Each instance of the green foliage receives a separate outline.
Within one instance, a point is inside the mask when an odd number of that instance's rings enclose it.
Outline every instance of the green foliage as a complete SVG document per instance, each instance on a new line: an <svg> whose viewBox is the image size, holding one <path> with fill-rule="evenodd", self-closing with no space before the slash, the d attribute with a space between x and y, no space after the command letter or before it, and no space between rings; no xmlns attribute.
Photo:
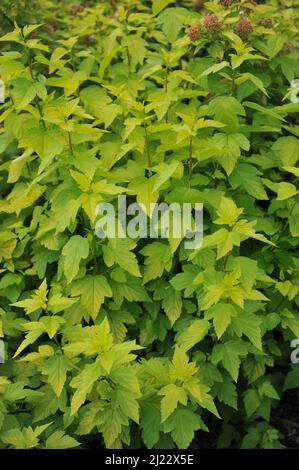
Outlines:
<svg viewBox="0 0 299 470"><path fill-rule="evenodd" d="M298 76L298 1L269 1L259 4L239 1L226 8L217 1L205 2L203 8L195 9L193 1L85 1L82 5L48 0L39 4L38 17L27 8L28 1L13 2L3 1L0 74L5 83L7 96L0 115L0 337L5 339L7 362L0 367L0 447L24 448L123 447L186 447L214 425L222 427L218 447L279 447L281 435L270 423L272 413L285 391L299 389L298 366L290 364L290 342L299 336L299 261L297 251L299 237L298 164L299 155L298 104L289 102L290 82ZM196 249L186 250L180 239L99 239L95 234L97 205L101 202L115 202L121 193L149 209L152 202L204 203L204 243ZM201 21L209 12L217 15L220 27L210 20ZM244 15L250 19L252 28L241 21Z"/></svg>

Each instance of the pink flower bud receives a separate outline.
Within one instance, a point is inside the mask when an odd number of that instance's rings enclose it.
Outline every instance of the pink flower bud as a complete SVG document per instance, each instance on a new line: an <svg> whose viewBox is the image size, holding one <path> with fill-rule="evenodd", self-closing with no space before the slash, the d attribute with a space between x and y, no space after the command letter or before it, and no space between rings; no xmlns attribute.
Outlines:
<svg viewBox="0 0 299 470"><path fill-rule="evenodd" d="M193 42L197 41L200 37L201 27L200 23L199 23L189 28L188 33L187 33L190 40Z"/></svg>
<svg viewBox="0 0 299 470"><path fill-rule="evenodd" d="M237 24L236 23L235 32L243 39L247 39L249 35L253 32L253 27L251 21L247 18L241 18Z"/></svg>
<svg viewBox="0 0 299 470"><path fill-rule="evenodd" d="M206 30L209 34L214 34L218 33L221 29L221 24L216 14L207 14L203 19L203 24Z"/></svg>

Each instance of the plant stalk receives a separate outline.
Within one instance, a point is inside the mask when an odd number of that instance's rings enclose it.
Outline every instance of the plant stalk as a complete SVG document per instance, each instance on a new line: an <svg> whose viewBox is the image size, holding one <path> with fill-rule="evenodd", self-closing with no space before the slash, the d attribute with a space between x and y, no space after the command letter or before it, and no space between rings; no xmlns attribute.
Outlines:
<svg viewBox="0 0 299 470"><path fill-rule="evenodd" d="M189 173L189 187L191 186L191 182L193 171L193 163L192 159L193 147L193 138L194 137L190 136L189 145L189 155L188 159Z"/></svg>

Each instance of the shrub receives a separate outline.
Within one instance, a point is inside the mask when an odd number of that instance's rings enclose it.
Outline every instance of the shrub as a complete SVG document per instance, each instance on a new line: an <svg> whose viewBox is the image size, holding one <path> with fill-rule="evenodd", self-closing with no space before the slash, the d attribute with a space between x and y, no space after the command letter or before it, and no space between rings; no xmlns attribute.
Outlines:
<svg viewBox="0 0 299 470"><path fill-rule="evenodd" d="M188 447L196 435L199 439L212 428L220 427L219 447L280 447L280 435L271 422L271 414L286 390L299 388L298 366L290 364L290 342L299 336L298 189L298 102L289 92L291 83L299 74L295 1L258 3L248 2L185 2L128 0L109 2L56 3L49 1L41 3L39 24L18 24L12 29L15 17L7 11L3 23L8 31L1 39L0 74L6 85L7 99L1 107L0 254L0 332L5 341L6 363L0 366L0 447L32 448L117 447ZM104 202L116 203L121 194L148 207L154 202L204 203L204 240L202 246L188 251L180 239L99 239L95 234L97 204Z"/></svg>

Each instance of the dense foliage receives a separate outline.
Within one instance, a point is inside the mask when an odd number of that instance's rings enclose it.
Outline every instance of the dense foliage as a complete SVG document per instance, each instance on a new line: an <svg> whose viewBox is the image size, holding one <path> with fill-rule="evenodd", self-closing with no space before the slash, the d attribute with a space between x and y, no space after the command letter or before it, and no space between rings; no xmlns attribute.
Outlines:
<svg viewBox="0 0 299 470"><path fill-rule="evenodd" d="M286 390L299 388L299 369L290 359L292 339L299 338L299 258L297 250L299 235L298 167L299 147L298 104L290 101L290 83L299 76L298 52L298 1L201 1L142 0L73 2L3 0L2 7L0 74L6 86L6 101L1 107L0 152L0 333L5 342L6 362L0 366L0 446L17 448L128 447L184 448L216 426L221 429L218 447L280 447L280 435L271 422L271 414ZM116 203L119 194L145 205L158 201L204 203L204 243L199 249L187 250L180 239L99 239L95 234L97 203L104 201Z"/></svg>

